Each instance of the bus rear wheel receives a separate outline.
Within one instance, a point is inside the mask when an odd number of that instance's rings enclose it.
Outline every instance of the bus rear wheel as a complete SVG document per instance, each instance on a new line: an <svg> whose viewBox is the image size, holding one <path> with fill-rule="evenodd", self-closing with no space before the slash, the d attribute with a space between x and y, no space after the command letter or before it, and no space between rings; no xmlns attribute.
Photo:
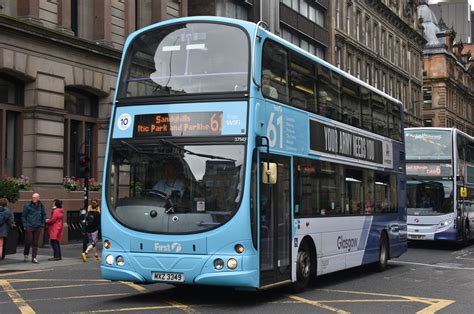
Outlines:
<svg viewBox="0 0 474 314"><path fill-rule="evenodd" d="M388 265L389 254L389 250L388 241L386 234L383 232L380 238L379 249L379 258L377 262L376 263L376 270L380 272L385 271Z"/></svg>
<svg viewBox="0 0 474 314"><path fill-rule="evenodd" d="M296 264L296 268L297 280L293 284L293 291L298 292L304 290L309 284L313 266L313 262L312 262L310 249L307 242L303 242L300 246L298 251Z"/></svg>

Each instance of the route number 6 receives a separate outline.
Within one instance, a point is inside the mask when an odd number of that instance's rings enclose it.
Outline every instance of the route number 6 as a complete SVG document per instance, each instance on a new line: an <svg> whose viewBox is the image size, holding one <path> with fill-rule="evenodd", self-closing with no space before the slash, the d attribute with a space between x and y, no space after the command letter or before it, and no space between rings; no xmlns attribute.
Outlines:
<svg viewBox="0 0 474 314"><path fill-rule="evenodd" d="M282 115L279 115L276 119L276 127L274 123L275 113L271 112L268 120L266 136L268 137L269 141L269 146L273 148L278 142L279 144L279 148L283 149L283 127L282 129L283 120Z"/></svg>

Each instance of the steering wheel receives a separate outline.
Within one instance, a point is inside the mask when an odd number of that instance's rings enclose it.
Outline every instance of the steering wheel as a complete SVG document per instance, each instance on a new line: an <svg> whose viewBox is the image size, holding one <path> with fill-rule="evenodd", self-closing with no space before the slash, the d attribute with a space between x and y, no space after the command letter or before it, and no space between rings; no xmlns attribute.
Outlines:
<svg viewBox="0 0 474 314"><path fill-rule="evenodd" d="M157 196L166 199L168 198L168 194L162 191L154 189L144 189L146 190L142 190L140 194L143 196Z"/></svg>

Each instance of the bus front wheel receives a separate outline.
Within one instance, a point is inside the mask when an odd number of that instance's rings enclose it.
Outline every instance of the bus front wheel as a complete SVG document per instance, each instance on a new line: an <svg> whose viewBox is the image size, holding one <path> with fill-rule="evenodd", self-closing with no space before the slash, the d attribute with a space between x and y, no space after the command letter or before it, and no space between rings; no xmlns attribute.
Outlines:
<svg viewBox="0 0 474 314"><path fill-rule="evenodd" d="M376 270L380 272L386 270L388 264L389 254L389 249L388 240L385 232L384 231L381 235L380 239L379 248L379 258L377 263L376 264Z"/></svg>
<svg viewBox="0 0 474 314"><path fill-rule="evenodd" d="M293 284L293 291L298 292L304 290L308 286L313 267L312 262L310 249L308 244L305 240L300 246L298 251L297 258L297 267L296 271L297 275L297 280Z"/></svg>

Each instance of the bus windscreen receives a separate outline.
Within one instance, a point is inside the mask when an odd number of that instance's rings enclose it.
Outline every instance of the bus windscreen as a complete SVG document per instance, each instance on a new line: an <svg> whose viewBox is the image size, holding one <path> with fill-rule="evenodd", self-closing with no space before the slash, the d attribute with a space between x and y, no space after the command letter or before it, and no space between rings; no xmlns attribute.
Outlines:
<svg viewBox="0 0 474 314"><path fill-rule="evenodd" d="M249 48L249 40L246 34L242 29L232 26L222 24L202 23L179 23L151 30L143 33L133 40L126 54L125 69L122 75L117 98L167 96L171 95L237 92L244 92L248 90Z"/></svg>

